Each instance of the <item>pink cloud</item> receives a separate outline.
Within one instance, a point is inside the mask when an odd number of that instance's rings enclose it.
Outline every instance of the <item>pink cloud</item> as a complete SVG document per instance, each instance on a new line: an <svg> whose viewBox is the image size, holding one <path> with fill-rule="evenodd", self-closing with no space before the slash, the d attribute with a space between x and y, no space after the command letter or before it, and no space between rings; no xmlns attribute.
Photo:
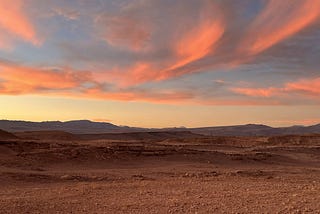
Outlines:
<svg viewBox="0 0 320 214"><path fill-rule="evenodd" d="M288 96L297 96L297 94L300 94L300 96L319 96L320 94L320 78L315 78L313 79L302 79L292 82L285 83L282 87L257 88L242 87L230 88L231 91L237 94L240 94L245 95L249 97L280 97L285 95Z"/></svg>
<svg viewBox="0 0 320 214"><path fill-rule="evenodd" d="M269 0L263 10L252 23L240 47L241 50L244 50L250 54L254 55L259 53L267 49L304 29L313 23L319 18L320 14L320 0L280 0Z"/></svg>
<svg viewBox="0 0 320 214"><path fill-rule="evenodd" d="M26 93L43 91L48 90L54 90L71 89L76 87L89 80L90 78L90 74L86 72L75 72L70 69L66 68L58 71L53 69L37 68L30 67L12 64L0 63L0 78L3 82L0 82L0 89L2 94L22 94Z"/></svg>
<svg viewBox="0 0 320 214"><path fill-rule="evenodd" d="M120 68L116 67L110 70L105 71L95 72L93 74L94 79L99 82L104 83L102 82L107 82L112 83L120 87L127 87L135 85L152 80L156 80L158 78L157 75L158 70L155 69L153 64L145 62L136 62L134 65L122 68Z"/></svg>
<svg viewBox="0 0 320 214"><path fill-rule="evenodd" d="M0 0L0 33L3 34L4 32L17 37L31 43L37 46L40 42L39 38L37 37L35 29L33 25L25 12L23 8L24 4L24 0L11 0L9 1L5 0ZM1 40L0 43L1 45Z"/></svg>
<svg viewBox="0 0 320 214"><path fill-rule="evenodd" d="M285 83L283 87L253 88L245 87L231 88L230 90L236 94L241 94L247 97L233 96L209 97L203 97L198 92L190 90L185 90L163 89L157 90L151 89L125 88L124 89L114 88L104 89L104 84L100 85L93 77L91 72L78 71L66 68L62 69L44 68L40 68L17 65L13 63L0 63L0 94L9 94L13 95L26 94L44 94L48 96L59 96L77 98L128 101L133 101L170 104L214 105L228 105L247 106L270 105L280 105L289 104L285 100L297 99L301 100L320 95L320 78L310 79L303 79L292 82ZM147 68L143 65L137 66L137 73ZM265 99L254 99L258 97Z"/></svg>
<svg viewBox="0 0 320 214"><path fill-rule="evenodd" d="M156 91L134 90L116 90L106 91L102 90L92 78L91 72L84 72L66 68L62 69L52 69L23 66L12 63L0 63L0 94L20 95L21 94L45 94L49 96L60 96L82 98L111 100L128 101L140 101L158 103L179 103L186 100L192 99L194 95L189 92L183 92L167 90ZM90 83L94 86L87 88L82 86L86 83Z"/></svg>
<svg viewBox="0 0 320 214"><path fill-rule="evenodd" d="M224 21L221 14L217 17L213 17L210 15L206 15L208 16L203 17L199 24L192 29L184 35L182 35L174 46L174 51L178 57L178 61L173 64L168 70L173 70L193 62L205 56L213 51L213 46L220 40L223 35L225 30L225 26ZM217 9L214 6L216 5L210 5L204 4L208 7L202 12L208 14L207 10L211 9L211 13L215 12L218 13Z"/></svg>
<svg viewBox="0 0 320 214"><path fill-rule="evenodd" d="M121 68L117 67L95 74L97 81L101 80L114 83L121 87L126 87L140 84L152 81L161 81L184 75L185 74L194 72L198 68L186 68L186 66L214 52L215 47L225 32L225 22L223 17L219 10L218 6L209 2L205 4L201 10L202 17L196 22L192 28L185 32L177 32L178 35L173 40L168 48L173 52L174 56L168 60L159 62L141 61L137 61L132 65ZM116 28L119 28L121 32L129 42L129 47L133 44L141 44L134 42L136 39L134 35L123 29L127 24L121 25L118 23ZM132 19L127 18L123 22L132 22ZM146 42L147 36L142 38L141 42ZM126 42L118 40L120 44L126 44ZM131 28L136 26L136 24L130 24ZM142 23L140 27L145 27ZM112 25L108 28L113 29ZM116 35L115 38L119 38Z"/></svg>
<svg viewBox="0 0 320 214"><path fill-rule="evenodd" d="M235 92L235 93L244 95L252 97L269 97L273 96L278 93L279 89L275 88L231 88L231 91Z"/></svg>
<svg viewBox="0 0 320 214"><path fill-rule="evenodd" d="M290 82L285 85L284 90L284 91L291 92L295 92L306 93L304 94L319 96L320 94L320 78L316 78L314 79L305 79L299 80L295 82Z"/></svg>
<svg viewBox="0 0 320 214"><path fill-rule="evenodd" d="M116 16L103 16L97 19L97 21L99 24L100 31L102 31L102 37L110 44L114 46L125 47L137 51L141 50L147 47L147 44L150 39L151 35L151 30L145 21L142 21L133 17L121 15Z"/></svg>
<svg viewBox="0 0 320 214"><path fill-rule="evenodd" d="M69 41L75 46L79 46L78 52L83 51L89 62L84 63L75 57L71 63L78 65L85 64L86 68L94 68L89 73L69 68L53 69L18 65L0 64L0 94L42 94L112 100L153 102L158 103L185 103L209 105L278 105L283 104L281 97L293 97L299 95L302 100L306 96L320 96L320 78L312 79L306 79L285 83L279 87L254 88L250 87L235 87L227 91L223 90L233 83L216 80L214 84L224 87L218 97L211 97L205 98L198 92L194 92L188 89L181 91L170 89L148 90L144 88L153 87L143 83L158 82L197 72L202 72L209 68L213 70L234 62L237 66L246 62L248 58L254 59L256 54L260 53L307 28L318 20L320 11L320 0L269 0L248 29L233 29L230 17L234 16L226 3L214 4L210 1L203 1L192 11L196 18L172 16L172 26L179 24L187 24L187 30L168 29L159 27L153 16L150 20L141 18L149 17L151 13L144 14L140 17L141 8L131 13L124 13L120 10L98 18L96 23L104 40L113 47L106 45L100 40L89 42L81 40ZM26 11L26 1L20 0L0 0L0 48L10 48L12 38L18 38L36 45L40 43L34 26ZM97 16L96 14L84 15L76 10L56 10L55 13L66 18L74 20L73 24L82 27L81 19ZM245 38L240 38L241 53L234 49L238 41L235 37L242 36L243 30ZM92 56L86 52L85 48L94 48ZM53 43L62 38L56 38L52 35ZM232 40L230 47L223 46ZM155 32L161 32L154 38ZM111 60L103 61L110 56ZM93 32L86 32L89 36ZM180 10L189 10L184 7ZM107 64L114 59L111 65ZM37 62L41 63L42 57ZM200 82L199 88L203 89Z"/></svg>
<svg viewBox="0 0 320 214"><path fill-rule="evenodd" d="M151 91L134 91L136 90L126 91L106 92L99 89L89 89L78 95L77 97L80 97L94 99L114 100L123 101L138 101L155 103L174 104L189 102L194 96L191 92L183 92L166 90L156 91L149 90Z"/></svg>

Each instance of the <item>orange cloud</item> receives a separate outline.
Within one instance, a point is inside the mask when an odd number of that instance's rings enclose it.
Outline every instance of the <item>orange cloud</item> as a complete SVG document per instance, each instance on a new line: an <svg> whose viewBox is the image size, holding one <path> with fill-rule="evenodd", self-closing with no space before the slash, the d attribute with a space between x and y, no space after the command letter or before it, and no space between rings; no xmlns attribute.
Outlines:
<svg viewBox="0 0 320 214"><path fill-rule="evenodd" d="M13 95L26 94L45 94L49 96L60 96L81 98L100 99L126 101L141 101L157 103L179 103L186 100L192 99L194 95L189 92L179 92L167 90L157 91L133 90L116 90L104 91L91 77L91 73L87 72L76 71L69 69L53 69L37 68L17 65L12 63L0 63L0 94L9 94ZM82 86L86 83L90 83L92 86L88 88ZM140 69L144 69L142 64L141 68L137 67L137 73Z"/></svg>
<svg viewBox="0 0 320 214"><path fill-rule="evenodd" d="M74 88L87 81L90 77L89 73L83 72L76 72L67 69L63 70L47 69L35 68L10 64L6 64L2 63L4 64L0 64L0 79L2 80L0 83L1 86L0 89L2 93L14 94L18 94L31 92L35 91L63 89L70 89Z"/></svg>
<svg viewBox="0 0 320 214"><path fill-rule="evenodd" d="M304 79L293 82L286 83L283 87L257 88L231 88L230 90L237 94L243 94L249 98L231 96L208 98L202 96L193 91L187 90L181 91L166 89L162 89L158 91L151 89L126 88L128 89L111 88L105 89L103 83L101 85L94 80L89 72L84 72L67 69L54 69L36 68L18 65L11 63L2 63L0 65L0 94L9 94L13 95L26 94L44 94L48 96L59 96L77 98L128 101L134 101L168 104L216 105L236 105L241 106L272 105L281 105L288 104L291 98L297 99L297 94L303 95L299 99L314 97L320 95L320 78L310 79ZM258 97L266 99L251 99ZM286 101L281 99L286 97ZM142 71L144 66L141 64ZM138 67L136 72L139 72Z"/></svg>
<svg viewBox="0 0 320 214"><path fill-rule="evenodd" d="M161 70L155 68L153 64L145 62L136 62L134 65L123 68L120 68L116 67L110 70L101 72L93 72L93 76L96 81L101 82L107 82L115 84L118 86L122 87L126 87L149 81L150 80L157 80L157 76L159 71Z"/></svg>
<svg viewBox="0 0 320 214"><path fill-rule="evenodd" d="M310 95L315 95L319 96L320 94L320 78L316 78L314 79L303 79L295 82L287 83L284 88L285 91L290 91L306 93Z"/></svg>
<svg viewBox="0 0 320 214"><path fill-rule="evenodd" d="M18 37L24 40L32 43L36 45L39 44L39 39L38 39L34 28L23 9L23 0L0 0L0 33L6 32L10 34Z"/></svg>
<svg viewBox="0 0 320 214"><path fill-rule="evenodd" d="M282 95L298 94L297 93L309 96L319 96L320 94L320 78L316 78L314 79L303 79L292 82L285 83L283 87L279 87L259 88L231 88L230 90L235 93L245 95L251 97L272 97Z"/></svg>
<svg viewBox="0 0 320 214"><path fill-rule="evenodd" d="M231 91L235 92L235 93L244 95L252 97L270 97L274 95L278 92L278 89L274 88L232 88Z"/></svg>
<svg viewBox="0 0 320 214"><path fill-rule="evenodd" d="M269 0L267 4L263 10L249 27L249 30L240 48L253 55L257 54L269 48L287 38L295 34L316 21L319 17L320 13L320 0Z"/></svg>
<svg viewBox="0 0 320 214"><path fill-rule="evenodd" d="M169 91L171 90L163 91L156 91L158 92L150 91L136 91L134 90L130 91L126 91L106 92L96 88L97 89L89 89L80 94L76 96L79 97L94 99L116 100L123 101L134 101L158 103L171 104L175 104L184 103L189 101L195 96L189 92ZM76 94L71 94L72 97Z"/></svg>
<svg viewBox="0 0 320 214"><path fill-rule="evenodd" d="M200 15L201 15L196 25L186 32L180 31L177 32L176 38L170 48L174 54L174 58L160 62L137 61L132 65L127 67L111 69L111 72L99 73L100 76L106 75L105 79L110 82L117 84L121 87L126 87L152 81L160 81L181 76L185 74L200 72L207 68L216 69L225 66L238 66L252 59L256 53L257 54L265 50L295 34L312 24L319 18L320 12L320 0L307 0L303 1L299 0L270 0L249 27L244 39L241 43L240 52L228 53L231 56L225 58L226 61L202 62L197 63L197 61L209 55L213 55L219 43L223 37L228 26L225 25L227 14L221 14L220 5L213 4L208 1L204 5ZM115 45L125 45L137 50L148 40L148 29L146 24L138 22L134 19L123 16L109 17L109 30L107 38ZM276 92L272 89L267 89L249 90L239 89L237 94L245 94L258 97L266 97L271 96ZM133 44L139 44L137 47Z"/></svg>
<svg viewBox="0 0 320 214"><path fill-rule="evenodd" d="M133 85L151 80L156 80L159 78L158 75L161 71L157 71L155 67L150 63L141 62L137 62L127 73L123 74L125 78L122 82L121 84L125 86Z"/></svg>
<svg viewBox="0 0 320 214"><path fill-rule="evenodd" d="M195 26L185 34L178 36L176 43L171 47L177 58L169 62L156 63L140 61L135 62L133 65L125 68L115 68L110 71L102 72L96 74L97 80L103 80L115 83L122 87L131 86L150 81L162 81L188 73L192 73L196 69L184 68L184 66L196 61L213 52L214 46L221 38L223 36L225 29L224 21L217 9L216 5L209 4L205 4L205 8L202 13L205 15L200 20L199 24ZM135 44L134 39L135 38L130 32L121 32L126 37L130 38L130 44ZM122 31L123 25L122 27L119 22L116 26ZM212 17L212 12L215 12L216 17ZM133 21L126 18L124 22ZM146 41L146 37L141 40ZM113 28L111 24L111 29Z"/></svg>
<svg viewBox="0 0 320 214"><path fill-rule="evenodd" d="M104 17L98 20L101 26L106 25L105 29L102 29L103 33L103 38L110 44L115 46L126 47L133 50L138 51L147 47L147 43L151 36L150 27L146 23L136 19L134 17L124 16L114 16L110 17Z"/></svg>
<svg viewBox="0 0 320 214"><path fill-rule="evenodd" d="M282 105L284 104L280 101L276 100L269 100L263 99L265 100L259 99L260 100L246 99L241 99L237 98L231 99L225 98L225 99L203 100L198 100L196 103L196 104L214 106L277 106Z"/></svg>
<svg viewBox="0 0 320 214"><path fill-rule="evenodd" d="M170 71L188 64L199 59L205 56L212 51L212 47L222 36L224 32L224 24L221 19L209 19L205 20L181 38L181 40L175 45L174 49L179 59L174 65L169 68Z"/></svg>

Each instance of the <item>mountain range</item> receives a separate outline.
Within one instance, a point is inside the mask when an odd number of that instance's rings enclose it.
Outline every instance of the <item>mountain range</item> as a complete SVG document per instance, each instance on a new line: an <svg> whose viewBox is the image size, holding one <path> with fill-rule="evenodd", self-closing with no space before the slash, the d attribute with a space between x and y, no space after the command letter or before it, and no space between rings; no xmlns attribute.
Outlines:
<svg viewBox="0 0 320 214"><path fill-rule="evenodd" d="M115 133L149 132L174 131L189 131L196 134L218 136L271 136L280 135L303 134L320 134L320 124L309 126L299 126L281 127L277 128L258 124L252 124L228 126L198 127L200 128L187 128L183 127L177 128L166 128L156 129L122 126L118 126L111 123L103 122L95 122L88 120L76 120L64 122L56 121L36 122L4 120L0 120L0 129L5 131L14 133L18 132L39 131L62 131L77 134L92 134Z"/></svg>

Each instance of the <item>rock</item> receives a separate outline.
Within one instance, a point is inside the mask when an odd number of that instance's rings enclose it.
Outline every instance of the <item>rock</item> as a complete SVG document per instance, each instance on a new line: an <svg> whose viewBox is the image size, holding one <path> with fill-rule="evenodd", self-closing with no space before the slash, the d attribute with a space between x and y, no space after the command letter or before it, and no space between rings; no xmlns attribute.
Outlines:
<svg viewBox="0 0 320 214"><path fill-rule="evenodd" d="M59 178L66 180L69 180L73 178L71 175L64 175Z"/></svg>

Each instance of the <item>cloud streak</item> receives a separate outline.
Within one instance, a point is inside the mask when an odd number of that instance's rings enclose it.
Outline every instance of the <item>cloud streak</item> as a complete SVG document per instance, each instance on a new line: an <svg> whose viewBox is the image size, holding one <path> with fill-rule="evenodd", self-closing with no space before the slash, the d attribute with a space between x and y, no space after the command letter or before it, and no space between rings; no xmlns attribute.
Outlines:
<svg viewBox="0 0 320 214"><path fill-rule="evenodd" d="M196 69L185 68L189 65L210 54L213 54L216 45L222 37L225 31L225 24L223 16L219 11L219 6L208 1L200 8L200 18L185 32L177 32L177 35L172 38L173 42L169 42L167 49L172 55L171 59L160 62L148 61L147 60L135 61L133 65L122 68L116 67L104 72L98 74L99 77L107 81L117 82L120 87L126 87L141 84L148 82L158 82L178 77L192 72ZM149 35L147 31L139 33L134 28L138 26L136 23L132 24L133 20L128 20L126 17L124 24L116 23L115 29L120 30L115 32L114 38L120 39L115 43L126 44L134 50L141 50L143 46L142 44L147 42L149 39ZM127 23L130 23L130 29L126 29ZM109 30L113 30L114 27L112 23ZM145 24L139 24L140 28L144 27Z"/></svg>
<svg viewBox="0 0 320 214"><path fill-rule="evenodd" d="M23 9L24 3L22 0L12 0L8 1L4 0L0 0L0 33L2 34L6 33L12 36L14 36L31 43L35 45L39 45L40 41L37 35L34 27L27 15Z"/></svg>
<svg viewBox="0 0 320 214"><path fill-rule="evenodd" d="M67 68L36 68L17 64L10 62L0 62L0 94L18 95L27 94L45 94L49 95L96 99L103 99L125 101L140 101L158 103L178 103L184 100L188 100L193 98L193 94L190 92L183 92L168 90L158 91L131 89L132 90L114 89L106 89L100 84L94 81L91 75L91 72L79 71Z"/></svg>
<svg viewBox="0 0 320 214"><path fill-rule="evenodd" d="M188 64L200 59L213 51L213 47L221 38L225 30L225 26L223 18L219 15L218 17L213 17L209 15L205 15L200 22L194 28L190 30L177 41L177 44L174 45L174 51L178 57L178 61L173 64L168 70L174 70ZM218 13L218 10L215 5L209 5L205 4L206 7L203 13L207 14L209 9L211 13Z"/></svg>
<svg viewBox="0 0 320 214"><path fill-rule="evenodd" d="M319 18L320 14L320 0L306 0L302 1L298 0L269 0L266 5L262 11L255 19L249 28L243 43L240 48L243 49L251 55L254 55L264 51L280 42L297 33L315 22Z"/></svg>
<svg viewBox="0 0 320 214"><path fill-rule="evenodd" d="M150 39L151 34L151 30L149 26L145 23L133 17L126 16L122 16L118 15L119 16L106 16L100 17L96 20L102 28L102 37L110 44L115 46L124 47L128 48L135 51L139 51L146 48L148 40Z"/></svg>
<svg viewBox="0 0 320 214"><path fill-rule="evenodd" d="M318 96L320 95L320 77L316 78L310 79L301 79L296 81L290 82L285 83L282 87L257 88L241 87L235 88L231 88L230 90L235 93L243 95L250 97L273 97L292 96L296 96L300 94L302 96L307 96L308 98Z"/></svg>
<svg viewBox="0 0 320 214"><path fill-rule="evenodd" d="M145 0L121 1L67 1L14 0L10 1L0 0L0 57L20 63L0 63L0 93L13 95L26 94L39 94L109 100L136 101L159 103L182 103L206 105L274 105L295 104L295 97L300 102L307 100L309 104L319 103L313 99L320 94L318 73L314 69L319 67L320 50L318 45L320 41L320 31L317 27L320 23L320 0L247 0L242 3L233 1L187 0L167 1ZM41 42L39 35L44 36L43 44L39 46ZM238 82L250 82L249 87ZM29 43L34 45L24 45L21 41Z"/></svg>
<svg viewBox="0 0 320 214"><path fill-rule="evenodd" d="M73 89L90 80L90 74L86 72L76 72L71 70L67 68L62 69L58 68L38 68L23 66L17 64L11 63L0 63L0 79L2 80L0 83L0 90L2 94L18 94L33 93L49 91L56 90Z"/></svg>
<svg viewBox="0 0 320 214"><path fill-rule="evenodd" d="M280 87L255 88L245 87L230 87L230 83L220 85L220 87L228 89L233 95L224 90L224 93L214 97L210 96L203 96L203 90L184 89L180 90L171 88L165 89L155 89L134 87L126 88L119 88L96 81L92 71L80 71L69 68L38 68L20 65L15 63L2 61L0 64L0 94L12 95L35 94L44 94L50 96L59 96L77 98L95 99L104 100L131 101L147 102L163 104L175 104L218 105L257 106L266 105L272 106L277 105L292 105L298 100L307 100L309 104L316 104L320 102L313 98L320 96L320 77L309 79L301 79L285 83Z"/></svg>

